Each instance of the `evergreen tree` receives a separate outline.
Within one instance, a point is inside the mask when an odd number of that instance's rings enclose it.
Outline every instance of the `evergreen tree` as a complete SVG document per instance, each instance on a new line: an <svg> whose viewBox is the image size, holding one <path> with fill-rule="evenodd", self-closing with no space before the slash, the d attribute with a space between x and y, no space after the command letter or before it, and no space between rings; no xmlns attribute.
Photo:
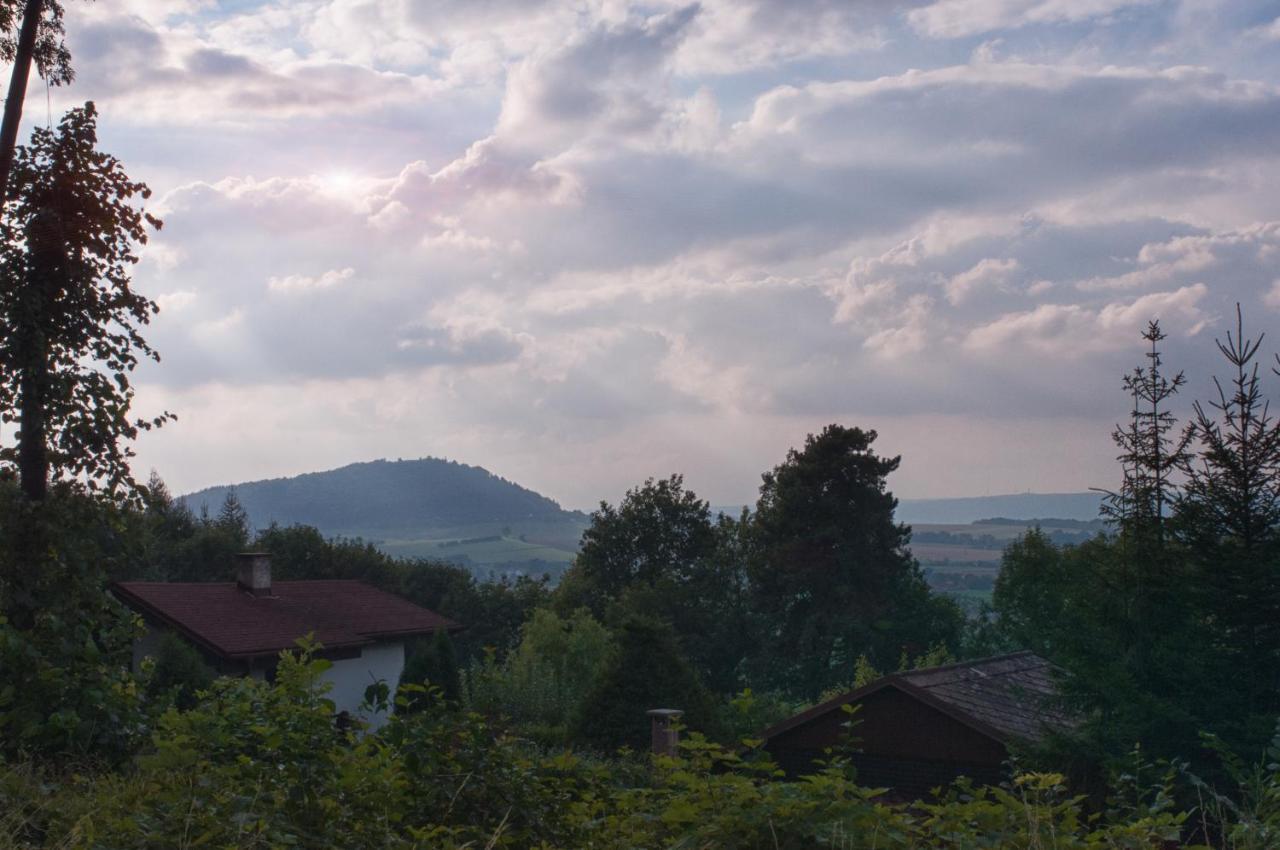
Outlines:
<svg viewBox="0 0 1280 850"><path fill-rule="evenodd" d="M652 723L645 712L655 708L672 708L684 711L683 722L688 728L714 736L717 731L714 703L692 667L680 652L675 634L669 626L659 621L639 616L629 616L615 631L616 651L595 686L585 699L575 720L573 738L607 752L625 745L637 750L648 750Z"/></svg>
<svg viewBox="0 0 1280 850"><path fill-rule="evenodd" d="M907 549L911 529L893 520L897 501L887 489L886 478L897 468L901 458L881 458L872 448L877 432L831 425L816 436L809 435L802 450L791 449L785 462L764 475L753 527L755 553L750 573L752 605L764 624L765 676L770 684L807 699L851 678L857 658L865 653L873 664L891 668L903 650L917 654L937 643L956 643L962 618L953 601L931 595L917 562Z"/></svg>
<svg viewBox="0 0 1280 850"><path fill-rule="evenodd" d="M241 504L233 488L228 491L220 508L217 516L212 525L238 543L242 548L248 545L251 534L249 518L247 512Z"/></svg>
<svg viewBox="0 0 1280 850"><path fill-rule="evenodd" d="M1237 304L1237 330L1215 343L1232 370L1227 387L1215 377L1218 398L1207 405L1196 403L1193 430L1198 449L1194 462L1185 463L1186 482L1176 510L1176 527L1192 561L1193 576L1187 588L1196 598L1198 613L1218 658L1219 686L1242 697L1233 714L1240 722L1245 745L1265 740L1275 711L1280 710L1280 461L1280 426L1270 416L1256 360L1264 336L1251 339L1244 335L1242 314Z"/></svg>

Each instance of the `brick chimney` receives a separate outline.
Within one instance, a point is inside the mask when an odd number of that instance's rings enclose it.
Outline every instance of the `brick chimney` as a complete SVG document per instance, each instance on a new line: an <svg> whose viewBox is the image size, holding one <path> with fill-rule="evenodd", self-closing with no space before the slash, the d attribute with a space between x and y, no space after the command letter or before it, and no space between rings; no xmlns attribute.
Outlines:
<svg viewBox="0 0 1280 850"><path fill-rule="evenodd" d="M243 590L257 596L271 596L271 571L270 554L261 552L246 552L237 554L238 563L237 568L237 585Z"/></svg>
<svg viewBox="0 0 1280 850"><path fill-rule="evenodd" d="M652 721L651 740L651 747L653 755L676 756L678 751L679 734L674 725L682 716L684 712L678 709L653 709L646 712Z"/></svg>

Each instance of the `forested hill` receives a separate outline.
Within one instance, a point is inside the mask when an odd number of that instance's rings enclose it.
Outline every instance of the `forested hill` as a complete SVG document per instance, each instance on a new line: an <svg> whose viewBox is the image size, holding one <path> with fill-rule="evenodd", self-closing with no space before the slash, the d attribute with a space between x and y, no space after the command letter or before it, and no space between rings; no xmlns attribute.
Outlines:
<svg viewBox="0 0 1280 850"><path fill-rule="evenodd" d="M234 492L255 527L263 528L271 523L312 525L329 535L352 535L408 538L430 536L452 530L464 535L484 528L535 524L541 526L583 526L587 518L579 512L565 511L555 501L477 467L437 458L398 461L378 460L350 465L327 471L233 485ZM231 487L219 485L183 497L188 506L198 513L204 505L212 513L217 513Z"/></svg>

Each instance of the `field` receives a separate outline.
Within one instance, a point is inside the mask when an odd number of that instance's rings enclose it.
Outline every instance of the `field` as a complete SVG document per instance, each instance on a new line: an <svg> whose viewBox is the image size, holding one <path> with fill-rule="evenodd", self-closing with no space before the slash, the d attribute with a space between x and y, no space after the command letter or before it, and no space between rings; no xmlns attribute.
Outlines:
<svg viewBox="0 0 1280 850"><path fill-rule="evenodd" d="M542 561L567 567L575 553L563 549L503 535L467 538L434 538L403 540L390 539L377 542L378 547L392 556L452 560L487 567L518 562Z"/></svg>

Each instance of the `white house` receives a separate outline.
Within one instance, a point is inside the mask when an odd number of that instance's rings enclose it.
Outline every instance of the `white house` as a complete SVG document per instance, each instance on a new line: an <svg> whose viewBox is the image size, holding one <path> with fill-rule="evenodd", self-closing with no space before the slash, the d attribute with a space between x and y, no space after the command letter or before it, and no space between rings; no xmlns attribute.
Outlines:
<svg viewBox="0 0 1280 850"><path fill-rule="evenodd" d="M317 580L272 582L269 554L247 553L239 556L238 581L219 583L123 582L112 585L116 596L144 617L148 633L134 646L135 665L154 653L160 635L169 630L190 641L221 674L271 678L281 650L294 649L296 640L310 634L323 647L319 654L333 662L325 677L334 685L329 695L338 709L359 717L366 687L383 680L394 694L404 667L406 640L442 630L456 632L462 627L430 610L356 580ZM364 718L376 723L385 718Z"/></svg>

